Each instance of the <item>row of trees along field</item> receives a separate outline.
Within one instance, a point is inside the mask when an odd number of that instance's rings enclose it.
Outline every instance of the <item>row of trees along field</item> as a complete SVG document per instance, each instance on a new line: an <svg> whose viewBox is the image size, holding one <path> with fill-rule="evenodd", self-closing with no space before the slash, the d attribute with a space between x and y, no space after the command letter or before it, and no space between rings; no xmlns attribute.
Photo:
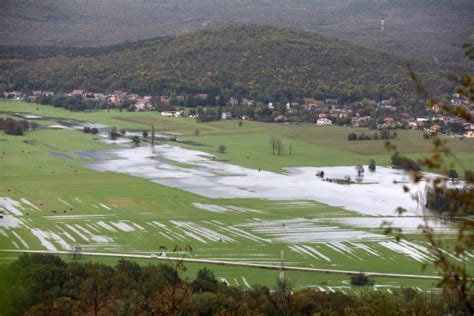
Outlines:
<svg viewBox="0 0 474 316"><path fill-rule="evenodd" d="M203 268L191 279L183 278L182 273L186 268L179 262L173 265L153 265L141 266L134 262L120 260L114 267L98 263L76 261L66 262L56 256L48 255L22 255L9 266L0 266L0 315L17 315L21 314L34 315L447 315L458 315L462 313L462 307L449 294L423 294L412 288L393 289L393 294L379 291L364 291L360 294L350 294L323 292L312 289L293 291L289 283L280 284L275 292L264 286L253 285L251 289L232 287L217 279L211 270ZM352 278L352 284L368 284L363 276L356 276Z"/></svg>

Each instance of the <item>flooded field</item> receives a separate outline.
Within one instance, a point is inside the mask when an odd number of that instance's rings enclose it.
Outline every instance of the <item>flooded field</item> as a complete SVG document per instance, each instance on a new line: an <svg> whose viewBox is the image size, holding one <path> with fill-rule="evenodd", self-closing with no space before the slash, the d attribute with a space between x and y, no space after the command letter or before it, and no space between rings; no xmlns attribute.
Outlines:
<svg viewBox="0 0 474 316"><path fill-rule="evenodd" d="M304 153L302 144L295 144L296 155L271 156L267 136L261 136L255 147L237 147L242 139L223 141L230 149L224 154L214 153L218 145L209 135L220 135L233 125L215 126L199 125L204 135L193 137L194 121L183 130L170 121L168 127L157 131L154 148L142 135L147 126L122 125L128 113L116 114L122 120L114 120L108 117L94 122L95 118L110 114L94 113L74 115L67 112L59 119L54 114L33 112L8 112L16 117L38 120L41 127L22 138L5 136L2 152L6 181L0 187L0 249L69 251L79 244L84 251L103 253L124 253L150 256L159 252L160 247L193 246L192 258L279 265L280 251L284 249L285 263L289 266L347 270L418 274L435 274L434 270L421 271L421 263L431 259L429 246L420 234L418 227L422 221L424 184L412 186L403 171L378 166L374 173L367 169L359 178L354 164L368 161L367 155L359 159L329 160L338 155L329 149L324 159L317 161L320 148ZM217 276L235 285L248 287L257 282L273 287L276 276L269 272L265 278L260 271L252 275L241 269L223 268ZM297 286L318 286L327 290L349 288L346 277L334 279L316 274L299 279ZM454 239L452 226L433 215L429 223L448 240ZM408 234L406 240L399 242L384 233L383 222L400 227ZM110 126L126 129L126 134L115 140L110 139ZM414 284L410 281L397 280L393 283L376 285L394 287ZM96 135L81 132L84 126L99 128ZM400 206L409 210L401 217L394 211ZM411 186L413 197L403 192L403 184ZM236 128L235 135L240 136L249 123ZM139 136L141 141L139 147L132 144L132 136ZM379 165L388 165L381 157L374 157ZM431 288L431 283L418 283L424 290ZM347 179L345 185L326 180ZM472 262L474 254L468 252L466 262ZM324 177L316 176L320 171L324 171Z"/></svg>
<svg viewBox="0 0 474 316"><path fill-rule="evenodd" d="M409 183L408 175L403 171L390 168L378 167L375 172L370 172L366 165L364 174L359 178L354 166L315 168L308 167L286 168L282 174L242 167L214 160L214 156L202 152L185 149L170 145L158 145L153 148L147 147L130 148L103 152L85 152L80 154L97 160L87 166L99 171L113 171L147 179L154 182L211 198L258 198L274 200L311 200L359 212L360 214L381 216L394 215L398 206L408 210L407 216L420 215L422 211L420 205L423 200L424 184L414 185ZM342 179L349 177L357 181L350 184L339 184L326 181L315 175L323 169L326 178ZM403 192L402 184L410 186L413 196Z"/></svg>

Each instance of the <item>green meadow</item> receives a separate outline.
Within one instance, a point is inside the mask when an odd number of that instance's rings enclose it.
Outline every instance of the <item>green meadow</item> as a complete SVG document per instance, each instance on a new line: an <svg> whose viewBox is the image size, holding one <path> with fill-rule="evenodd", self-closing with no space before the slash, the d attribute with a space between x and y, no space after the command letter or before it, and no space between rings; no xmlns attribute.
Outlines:
<svg viewBox="0 0 474 316"><path fill-rule="evenodd" d="M335 224L334 219L362 217L357 213L312 201L275 201L259 199L212 199L116 172L99 172L87 167L92 160L76 153L84 151L97 151L122 148L118 145L100 142L93 136L74 129L50 129L45 127L66 122L92 122L133 132L149 130L152 123L158 133L177 133L177 141L171 144L213 154L221 161L241 166L283 173L285 167L300 167L349 166L368 163L373 157L379 165L389 165L390 157L384 147L384 140L349 142L346 135L354 129L338 127L318 127L314 125L287 125L267 124L245 121L240 128L236 121L222 121L209 123L198 123L192 118L166 118L155 112L134 113L113 111L87 112L71 112L57 108L15 101L0 101L0 116L21 117L21 113L42 116L37 121L41 127L22 136L0 135L0 198L6 198L1 207L14 200L21 215L13 217L22 221L16 226L0 225L0 249L64 249L66 245L80 244L84 251L119 253L152 254L160 252L160 247L165 247L171 256L173 247L189 245L194 249L188 256L193 258L258 263L279 264L281 248L285 251L285 265L293 266L362 271L432 275L437 273L431 268L422 271L421 262L403 253L388 249L381 242L394 242L393 238L384 235L382 228L368 228L354 227L348 224ZM286 234L285 230L303 226L309 229L330 229L343 235L353 231L380 236L385 239L356 240L334 244L324 243L274 242L269 234L251 225L259 222L268 223L281 234ZM209 266L217 276L232 284L244 287L258 283L274 286L279 272L257 269L220 266ZM348 288L347 277L304 272L287 272L296 288L321 286L326 290ZM431 141L423 139L419 131L400 131L397 139L393 141L403 153L414 158L430 153ZM474 140L447 140L463 166L474 169ZM434 286L432 281L379 278L376 284L391 286L418 286L424 290ZM274 137L280 138L285 146L282 155L272 155L270 140ZM248 210L239 212L210 212L196 206L197 204L228 209ZM407 235L411 243L425 247L425 243L418 234ZM199 264L187 264L190 277L203 265ZM16 255L2 253L0 262L10 262ZM97 260L113 264L116 259L86 258L81 260ZM221 143L227 147L225 154L215 152ZM181 168L193 168L192 164L176 163ZM196 129L200 130L200 136L193 136ZM139 260L144 265L151 260ZM144 142L139 146L150 146ZM447 235L448 242L453 236Z"/></svg>

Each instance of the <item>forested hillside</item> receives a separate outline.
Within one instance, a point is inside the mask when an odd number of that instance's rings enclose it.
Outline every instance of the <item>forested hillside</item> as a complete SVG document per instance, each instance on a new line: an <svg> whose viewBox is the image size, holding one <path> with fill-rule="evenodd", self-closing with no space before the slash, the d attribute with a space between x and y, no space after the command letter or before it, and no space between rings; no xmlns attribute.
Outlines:
<svg viewBox="0 0 474 316"><path fill-rule="evenodd" d="M140 39L191 32L206 28L238 23L257 23L282 27L290 27L325 34L332 37L351 41L359 45L411 57L448 62L462 62L463 56L458 47L467 40L474 30L474 21L472 17L474 2L469 0L277 0L76 0L1 0L0 5L0 43L11 45L102 46ZM381 19L385 19L385 31L380 33Z"/></svg>
<svg viewBox="0 0 474 316"><path fill-rule="evenodd" d="M22 48L21 51L4 49L0 63L0 90L27 90L42 89L67 92L73 89L101 92L122 89L137 93L157 94L174 92L179 93L213 93L226 96L248 96L263 101L277 98L290 99L297 96L318 98L333 97L346 101L359 100L365 96L380 99L392 97L414 98L413 85L408 79L405 59L328 38L317 34L267 27L246 26L224 28L171 37L158 38L134 43L95 49L72 50L48 49L39 50ZM440 72L431 64L414 63L414 67L432 83L439 84Z"/></svg>

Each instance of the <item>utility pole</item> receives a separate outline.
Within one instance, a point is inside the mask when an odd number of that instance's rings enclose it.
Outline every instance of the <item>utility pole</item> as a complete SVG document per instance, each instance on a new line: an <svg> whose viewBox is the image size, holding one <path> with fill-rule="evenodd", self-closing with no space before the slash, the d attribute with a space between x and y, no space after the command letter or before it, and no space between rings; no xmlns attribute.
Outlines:
<svg viewBox="0 0 474 316"><path fill-rule="evenodd" d="M154 145L155 137L155 126L153 122L151 125L151 134L152 132L151 139L151 143L152 147Z"/></svg>
<svg viewBox="0 0 474 316"><path fill-rule="evenodd" d="M279 279L279 283L280 287L283 287L285 283L284 268L284 252L283 245L281 249L280 260L280 266Z"/></svg>

